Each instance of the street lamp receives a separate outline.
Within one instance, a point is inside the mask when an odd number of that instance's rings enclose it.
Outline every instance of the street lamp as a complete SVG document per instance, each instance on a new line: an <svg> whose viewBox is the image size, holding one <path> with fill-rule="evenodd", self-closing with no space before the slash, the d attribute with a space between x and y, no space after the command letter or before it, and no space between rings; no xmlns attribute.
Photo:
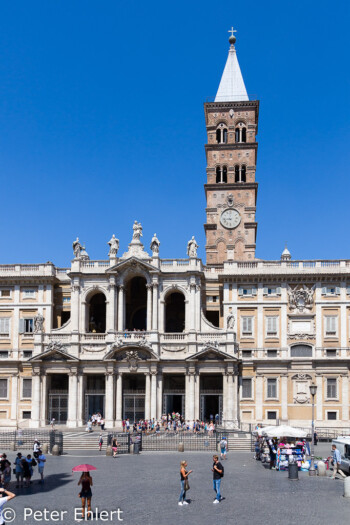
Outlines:
<svg viewBox="0 0 350 525"><path fill-rule="evenodd" d="M309 471L309 475L311 476L315 476L316 472L314 464L314 401L317 390L317 384L316 386L313 382L309 387L311 396L312 396L312 417L311 438L311 462Z"/></svg>

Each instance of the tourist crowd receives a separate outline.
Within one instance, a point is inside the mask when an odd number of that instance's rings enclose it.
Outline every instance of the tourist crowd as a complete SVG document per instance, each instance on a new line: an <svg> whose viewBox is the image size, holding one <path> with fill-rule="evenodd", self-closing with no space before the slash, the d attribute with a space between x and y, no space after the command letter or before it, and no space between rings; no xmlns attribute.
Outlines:
<svg viewBox="0 0 350 525"><path fill-rule="evenodd" d="M12 464L12 463L4 452L0 457L0 471L1 487L7 490L11 484L12 478L12 474L15 476L16 482L15 488L27 488L32 483L32 479L35 473L36 466L40 476L39 483L44 483L44 469L46 461L46 457L41 450L39 441L35 440L33 448L33 454L28 454L27 456L23 456L21 452L18 452Z"/></svg>
<svg viewBox="0 0 350 525"><path fill-rule="evenodd" d="M128 418L122 421L123 432L159 433L162 429L166 432L172 432L176 433L181 432L191 432L197 434L202 433L210 435L214 434L218 418L211 417L209 421L195 420L185 420L181 414L173 412L172 414L165 415L164 414L160 420L156 420L155 418L147 420L145 419L141 419L137 422L131 424Z"/></svg>

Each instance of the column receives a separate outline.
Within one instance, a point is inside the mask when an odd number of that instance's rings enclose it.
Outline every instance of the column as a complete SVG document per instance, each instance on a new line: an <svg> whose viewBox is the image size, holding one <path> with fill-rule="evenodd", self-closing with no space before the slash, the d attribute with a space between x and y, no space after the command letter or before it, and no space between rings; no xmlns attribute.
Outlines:
<svg viewBox="0 0 350 525"><path fill-rule="evenodd" d="M282 375L281 378L281 417L282 423L288 423L288 376L286 375Z"/></svg>
<svg viewBox="0 0 350 525"><path fill-rule="evenodd" d="M150 419L150 403L151 399L150 382L150 373L148 372L146 373L145 374L145 419L148 420Z"/></svg>
<svg viewBox="0 0 350 525"><path fill-rule="evenodd" d="M322 375L317 375L316 378L317 391L316 394L316 420L318 421L322 421L323 419L323 380Z"/></svg>
<svg viewBox="0 0 350 525"><path fill-rule="evenodd" d="M122 421L122 413L123 415L122 407L122 403L123 399L122 392L123 386L122 373L118 372L116 383L116 425L117 427L121 427Z"/></svg>
<svg viewBox="0 0 350 525"><path fill-rule="evenodd" d="M71 369L69 373L69 385L68 408L68 415L67 426L71 428L77 426L77 369Z"/></svg>
<svg viewBox="0 0 350 525"><path fill-rule="evenodd" d="M222 375L223 385L223 409L222 414L223 424L225 427L227 416L227 407L228 397L227 378L225 370Z"/></svg>
<svg viewBox="0 0 350 525"><path fill-rule="evenodd" d="M226 383L225 392L226 392L225 415L226 418L225 425L228 428L233 428L234 424L234 412L233 408L234 402L234 371L230 368L223 377L223 379Z"/></svg>
<svg viewBox="0 0 350 525"><path fill-rule="evenodd" d="M106 427L112 428L114 424L114 375L113 370L108 370L105 375L105 415L104 413Z"/></svg>
<svg viewBox="0 0 350 525"><path fill-rule="evenodd" d="M342 421L348 423L349 419L349 379L347 375L342 377Z"/></svg>
<svg viewBox="0 0 350 525"><path fill-rule="evenodd" d="M158 330L158 283L154 281L153 286L153 309L152 328L154 330Z"/></svg>
<svg viewBox="0 0 350 525"><path fill-rule="evenodd" d="M150 418L152 419L156 419L157 417L157 371L152 369L151 374L151 392L150 413Z"/></svg>
<svg viewBox="0 0 350 525"><path fill-rule="evenodd" d="M18 414L17 416L18 396L18 375L16 372L11 378L11 420L17 422Z"/></svg>
<svg viewBox="0 0 350 525"><path fill-rule="evenodd" d="M41 380L41 413L40 417L41 421L40 426L44 427L45 425L46 427L47 415L47 375L45 371L42 373Z"/></svg>
<svg viewBox="0 0 350 525"><path fill-rule="evenodd" d="M195 301L196 285L193 283L191 283L190 288L190 304L189 302L190 310L190 330L195 330L196 326L196 314Z"/></svg>
<svg viewBox="0 0 350 525"><path fill-rule="evenodd" d="M75 284L72 284L71 291L71 322L72 332L78 332L79 330L79 298L80 288L79 283ZM84 331L85 333L86 329L84 326ZM48 331L47 328L46 326L46 331Z"/></svg>
<svg viewBox="0 0 350 525"><path fill-rule="evenodd" d="M157 377L157 419L160 420L162 416L162 411L163 391L163 376L160 372Z"/></svg>
<svg viewBox="0 0 350 525"><path fill-rule="evenodd" d="M107 307L106 326L106 332L110 333L114 333L115 332L115 328L116 320L115 322L116 314L116 301L115 284L110 282L109 286L108 301Z"/></svg>
<svg viewBox="0 0 350 525"><path fill-rule="evenodd" d="M78 391L77 412L77 424L78 426L82 426L84 422L84 396L85 380L85 376L81 373L78 377Z"/></svg>
<svg viewBox="0 0 350 525"><path fill-rule="evenodd" d="M238 426L239 419L238 416L238 372L237 368L235 368L233 378L233 394L232 399L233 409L232 407L233 422L235 426Z"/></svg>
<svg viewBox="0 0 350 525"><path fill-rule="evenodd" d="M185 404L186 402L186 420L193 421L194 419L194 400L195 390L194 377L195 371L191 369L192 370L188 370L186 377L185 389L186 399Z"/></svg>
<svg viewBox="0 0 350 525"><path fill-rule="evenodd" d="M256 396L255 394L256 402L256 407L255 418L257 423L261 423L263 419L263 377L261 376L257 376L256 379Z"/></svg>
<svg viewBox="0 0 350 525"><path fill-rule="evenodd" d="M199 402L200 396L200 374L196 373L194 377L195 383L195 390L194 409L194 419L200 419L200 406Z"/></svg>
<svg viewBox="0 0 350 525"><path fill-rule="evenodd" d="M147 291L147 324L146 328L148 332L149 331L152 329L152 285L148 284L146 285Z"/></svg>
<svg viewBox="0 0 350 525"><path fill-rule="evenodd" d="M32 400L31 419L29 423L30 428L39 428L40 410L40 370L32 370Z"/></svg>
<svg viewBox="0 0 350 525"><path fill-rule="evenodd" d="M120 284L118 292L118 331L123 331L124 329L124 286Z"/></svg>

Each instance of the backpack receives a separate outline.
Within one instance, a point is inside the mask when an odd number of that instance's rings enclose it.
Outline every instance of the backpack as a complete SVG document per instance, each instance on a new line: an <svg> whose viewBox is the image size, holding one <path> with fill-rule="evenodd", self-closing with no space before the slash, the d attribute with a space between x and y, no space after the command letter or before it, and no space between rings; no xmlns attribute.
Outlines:
<svg viewBox="0 0 350 525"><path fill-rule="evenodd" d="M38 466L37 465L37 463L35 459L33 459L32 462L32 467Z"/></svg>
<svg viewBox="0 0 350 525"><path fill-rule="evenodd" d="M224 476L224 467L222 464L222 470L221 468L222 471L221 478L225 477Z"/></svg>

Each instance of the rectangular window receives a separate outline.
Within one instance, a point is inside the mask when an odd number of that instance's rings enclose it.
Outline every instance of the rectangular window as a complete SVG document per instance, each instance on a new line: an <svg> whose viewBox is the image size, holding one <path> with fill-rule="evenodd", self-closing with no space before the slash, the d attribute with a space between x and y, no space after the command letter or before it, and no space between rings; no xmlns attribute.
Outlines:
<svg viewBox="0 0 350 525"><path fill-rule="evenodd" d="M32 357L32 353L34 353L30 350L24 350L23 353L23 358L28 359Z"/></svg>
<svg viewBox="0 0 350 525"><path fill-rule="evenodd" d="M337 397L337 380L334 378L327 378L327 398L330 399L336 399Z"/></svg>
<svg viewBox="0 0 350 525"><path fill-rule="evenodd" d="M326 356L331 358L335 358L337 354L337 353L336 349L327 349L326 352Z"/></svg>
<svg viewBox="0 0 350 525"><path fill-rule="evenodd" d="M312 357L312 347L308 345L296 345L292 347L291 347L290 351L291 353L291 357Z"/></svg>
<svg viewBox="0 0 350 525"><path fill-rule="evenodd" d="M328 411L327 414L327 419L330 420L337 420L337 412L333 411Z"/></svg>
<svg viewBox="0 0 350 525"><path fill-rule="evenodd" d="M325 335L328 336L336 336L337 334L337 325L338 317L336 316L325 316Z"/></svg>
<svg viewBox="0 0 350 525"><path fill-rule="evenodd" d="M0 337L4 337L9 336L10 332L10 318L0 318Z"/></svg>
<svg viewBox="0 0 350 525"><path fill-rule="evenodd" d="M0 298L10 298L11 296L11 290L9 289L0 289Z"/></svg>
<svg viewBox="0 0 350 525"><path fill-rule="evenodd" d="M242 336L252 336L253 334L253 317L249 316L242 316L241 321L242 319Z"/></svg>
<svg viewBox="0 0 350 525"><path fill-rule="evenodd" d="M32 396L32 379L28 378L24 378L22 384L22 397L25 398L29 398L29 400Z"/></svg>
<svg viewBox="0 0 350 525"><path fill-rule="evenodd" d="M268 296L276 296L281 295L281 287L275 286L265 286L263 290L263 295Z"/></svg>
<svg viewBox="0 0 350 525"><path fill-rule="evenodd" d="M8 380L6 379L0 379L0 398L2 399L6 399L8 396Z"/></svg>
<svg viewBox="0 0 350 525"><path fill-rule="evenodd" d="M243 358L247 359L252 357L252 351L250 350L242 350L242 358Z"/></svg>
<svg viewBox="0 0 350 525"><path fill-rule="evenodd" d="M35 289L24 289L23 292L23 298L26 299L31 298L35 298L35 293L36 295Z"/></svg>
<svg viewBox="0 0 350 525"><path fill-rule="evenodd" d="M70 297L63 297L63 303L68 303L72 300L71 299Z"/></svg>
<svg viewBox="0 0 350 525"><path fill-rule="evenodd" d="M276 420L277 418L277 412L275 411L268 411L267 414L267 419L270 420Z"/></svg>
<svg viewBox="0 0 350 525"><path fill-rule="evenodd" d="M23 333L27 334L29 333L33 333L34 331L34 319L32 318L26 318L24 319L23 320Z"/></svg>
<svg viewBox="0 0 350 525"><path fill-rule="evenodd" d="M322 289L322 295L331 296L340 295L340 287L338 286L333 285L329 286L323 286Z"/></svg>
<svg viewBox="0 0 350 525"><path fill-rule="evenodd" d="M275 379L269 378L271 379L267 379L267 398L272 398L276 399L277 397L277 379Z"/></svg>
<svg viewBox="0 0 350 525"><path fill-rule="evenodd" d="M0 353L0 359L7 359L9 356L9 352L6 350L1 350Z"/></svg>
<svg viewBox="0 0 350 525"><path fill-rule="evenodd" d="M252 286L243 286L238 288L238 295L241 296L247 296L247 297L256 295L256 287Z"/></svg>
<svg viewBox="0 0 350 525"><path fill-rule="evenodd" d="M243 378L242 381L242 398L251 398L252 396L252 382L251 378Z"/></svg>
<svg viewBox="0 0 350 525"><path fill-rule="evenodd" d="M266 336L269 337L277 336L278 334L278 317L274 316L270 316L266 317Z"/></svg>
<svg viewBox="0 0 350 525"><path fill-rule="evenodd" d="M277 350L267 350L267 357L270 358L277 358Z"/></svg>
<svg viewBox="0 0 350 525"><path fill-rule="evenodd" d="M23 411L22 414L22 418L25 419L31 419L31 411Z"/></svg>

